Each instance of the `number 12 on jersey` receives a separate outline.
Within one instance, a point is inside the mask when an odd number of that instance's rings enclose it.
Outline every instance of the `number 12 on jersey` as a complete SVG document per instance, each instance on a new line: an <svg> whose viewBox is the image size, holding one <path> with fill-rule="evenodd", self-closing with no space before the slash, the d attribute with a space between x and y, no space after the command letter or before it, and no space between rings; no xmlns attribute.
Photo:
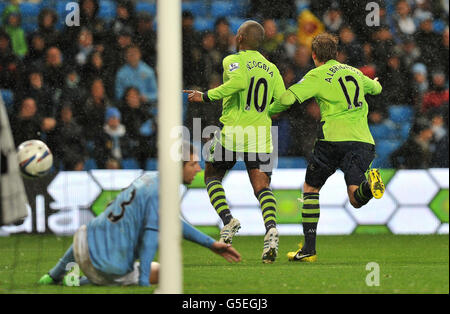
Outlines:
<svg viewBox="0 0 450 314"><path fill-rule="evenodd" d="M362 102L358 101L359 97L360 89L357 81L353 76L349 75L345 77L346 82L352 82L355 86L356 88L353 103L352 102L345 84L342 77L340 79L339 77L339 82L346 98L348 104L348 108L349 110L354 108L358 108L362 106Z"/></svg>

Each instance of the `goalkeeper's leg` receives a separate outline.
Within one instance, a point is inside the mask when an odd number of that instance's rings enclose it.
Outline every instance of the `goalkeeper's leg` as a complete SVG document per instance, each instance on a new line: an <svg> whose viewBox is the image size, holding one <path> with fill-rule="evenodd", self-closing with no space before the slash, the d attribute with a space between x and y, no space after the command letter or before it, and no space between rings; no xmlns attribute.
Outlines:
<svg viewBox="0 0 450 314"><path fill-rule="evenodd" d="M75 263L75 260L73 251L73 247L72 244L63 256L53 268L46 274L41 277L38 283L43 285L56 284L62 281L67 271L66 267L70 263Z"/></svg>

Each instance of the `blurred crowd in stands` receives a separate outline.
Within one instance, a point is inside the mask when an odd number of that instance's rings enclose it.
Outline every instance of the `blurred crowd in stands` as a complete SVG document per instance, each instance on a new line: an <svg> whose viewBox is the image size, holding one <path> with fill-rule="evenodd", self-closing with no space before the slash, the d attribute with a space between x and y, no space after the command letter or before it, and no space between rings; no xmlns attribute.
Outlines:
<svg viewBox="0 0 450 314"><path fill-rule="evenodd" d="M448 0L391 0L375 1L380 7L380 25L368 27L365 1L329 0L314 1L302 0L250 0L238 1L183 1L182 27L183 31L183 79L185 88L206 90L222 84L222 59L237 50L234 38L238 25L248 18L259 20L267 33L261 52L279 68L287 88L296 83L314 66L311 58L310 45L314 36L324 31L335 33L340 39L338 61L358 67L369 77L379 77L384 90L381 95L367 97L370 106L369 123L378 147L375 166L402 168L448 167L449 32L448 25ZM156 157L157 78L156 59L156 37L154 11L144 9L149 5L155 6L155 1L109 0L80 0L81 19L79 28L62 25L65 17L58 14L57 1L41 0L35 27L26 27L21 23L25 16L23 1L11 0L0 4L0 89L9 112L14 139L17 144L29 139L38 138L46 141L54 153L57 168L68 170L81 170L89 168L126 168L124 161L134 159L138 167L148 168L148 160ZM278 148L280 156L308 158L313 146L320 114L318 106L312 98L273 119L279 134ZM221 102L206 105L190 104L185 98L184 123L192 129L192 118L202 118L202 126L217 125L221 110ZM112 4L114 9L100 18L101 5ZM197 3L203 10L186 10L187 5ZM225 13L232 7L236 9L231 16Z"/></svg>

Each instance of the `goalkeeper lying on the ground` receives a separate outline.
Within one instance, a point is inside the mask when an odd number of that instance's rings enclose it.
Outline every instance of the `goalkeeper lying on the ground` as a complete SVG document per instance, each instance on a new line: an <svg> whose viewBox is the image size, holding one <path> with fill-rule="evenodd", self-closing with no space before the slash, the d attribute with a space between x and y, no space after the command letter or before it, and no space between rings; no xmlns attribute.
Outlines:
<svg viewBox="0 0 450 314"><path fill-rule="evenodd" d="M121 192L102 214L80 228L75 234L73 244L55 266L39 280L39 284L55 284L64 282L67 264L76 262L86 277L81 278L80 284L92 283L98 285L136 285L147 286L158 283L159 264L153 261L158 245L158 226L159 216L158 211L159 205L158 196L159 178L158 174L145 174L136 180L125 190ZM183 231L183 237L210 249L230 262L240 262L241 256L230 244L220 243L199 231L184 221L182 221ZM185 143L183 147L184 152L189 152L189 159L184 160L183 171L183 184L190 184L201 169L191 144Z"/></svg>

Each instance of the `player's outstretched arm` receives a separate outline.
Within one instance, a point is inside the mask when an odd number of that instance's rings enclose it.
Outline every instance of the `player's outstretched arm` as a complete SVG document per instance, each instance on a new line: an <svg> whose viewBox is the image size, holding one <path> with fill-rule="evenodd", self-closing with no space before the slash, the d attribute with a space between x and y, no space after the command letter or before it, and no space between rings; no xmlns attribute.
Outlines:
<svg viewBox="0 0 450 314"><path fill-rule="evenodd" d="M231 246L224 243L220 243L216 241L209 236L203 233L182 219L183 233L183 237L188 240L196 243L208 248L214 252L220 255L230 262L239 262L241 258L239 253L233 248Z"/></svg>
<svg viewBox="0 0 450 314"><path fill-rule="evenodd" d="M364 90L366 94L375 95L377 95L381 93L382 91L382 87L379 81L378 77L374 78L373 80L370 78L364 75L363 74L363 78Z"/></svg>
<svg viewBox="0 0 450 314"><path fill-rule="evenodd" d="M270 104L269 109L269 116L273 116L284 111L289 109L296 101L296 99L292 92L288 90L286 90L279 99L277 99L272 103Z"/></svg>
<svg viewBox="0 0 450 314"><path fill-rule="evenodd" d="M241 256L237 250L233 248L230 244L222 243L218 241L214 242L210 249L215 253L222 256L223 257L229 262L240 262L241 260Z"/></svg>
<svg viewBox="0 0 450 314"><path fill-rule="evenodd" d="M187 93L188 95L188 101L191 102L204 102L203 97L203 93L199 91L193 90L183 90L183 93Z"/></svg>

